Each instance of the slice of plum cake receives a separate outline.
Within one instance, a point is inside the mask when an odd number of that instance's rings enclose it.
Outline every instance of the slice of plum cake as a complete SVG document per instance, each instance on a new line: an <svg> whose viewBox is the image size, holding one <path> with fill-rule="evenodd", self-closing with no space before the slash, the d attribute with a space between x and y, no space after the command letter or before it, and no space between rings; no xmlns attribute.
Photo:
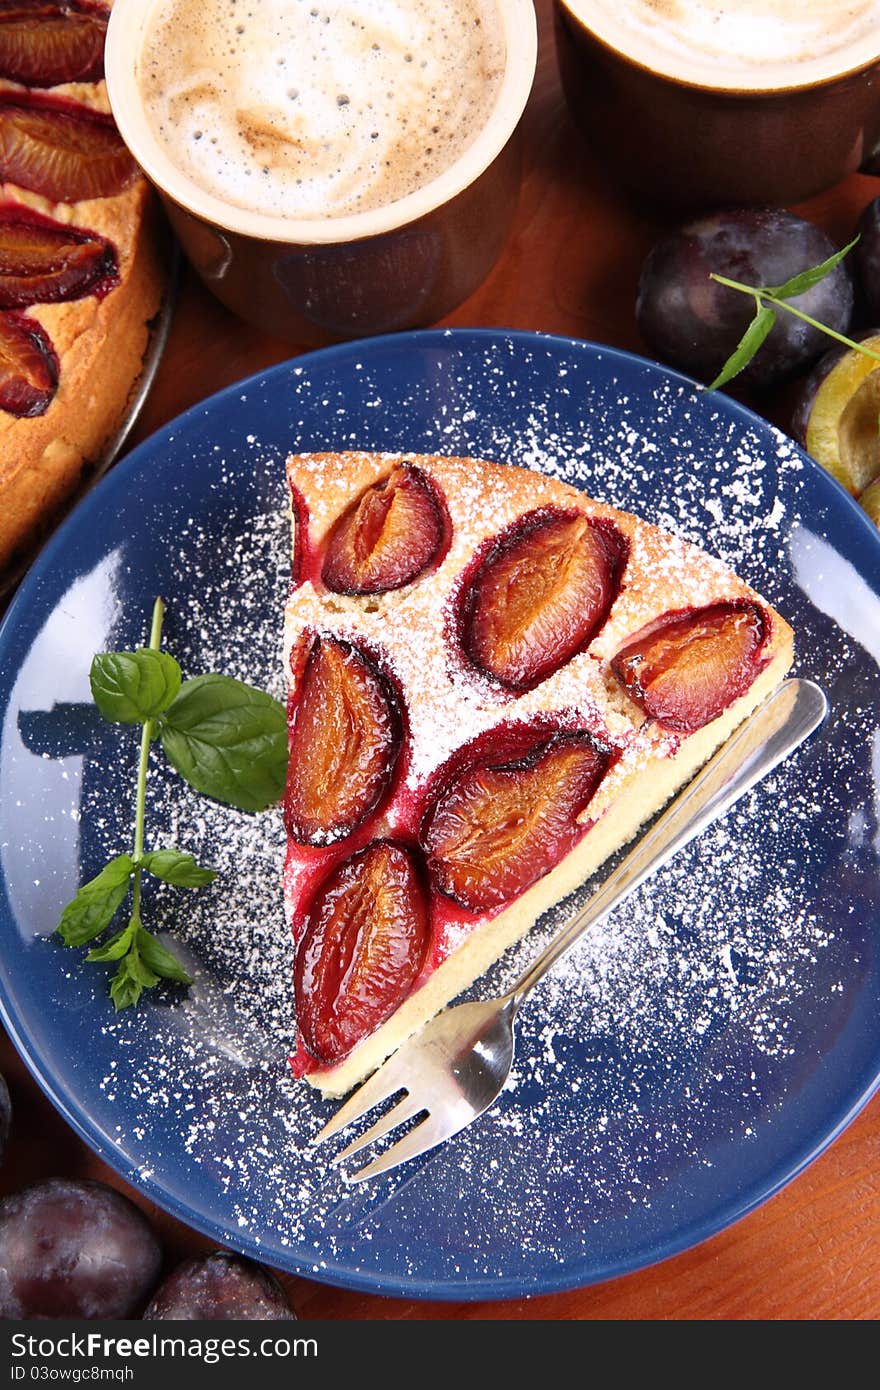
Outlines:
<svg viewBox="0 0 880 1390"><path fill-rule="evenodd" d="M585 881L685 784L737 724L779 683L792 662L792 632L781 616L720 562L691 544L530 469L473 459L351 452L292 456L287 465L294 515L293 582L285 616L291 758L284 807L288 838L284 893L296 944L295 989L298 1041L293 1071L328 1094L343 1094L480 974L546 910Z"/></svg>

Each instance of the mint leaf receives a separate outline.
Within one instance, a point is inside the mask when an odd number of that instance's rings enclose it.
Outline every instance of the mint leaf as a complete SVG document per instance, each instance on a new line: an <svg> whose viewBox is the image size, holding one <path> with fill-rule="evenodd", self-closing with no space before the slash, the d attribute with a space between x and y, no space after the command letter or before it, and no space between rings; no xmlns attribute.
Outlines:
<svg viewBox="0 0 880 1390"><path fill-rule="evenodd" d="M130 976L127 970L125 961L124 961L110 983L110 994L117 1011L136 1005L140 997L142 986Z"/></svg>
<svg viewBox="0 0 880 1390"><path fill-rule="evenodd" d="M97 876L82 886L73 900L63 909L57 930L67 946L79 946L99 935L109 924L128 893L129 881L135 867L130 855L122 854L111 860Z"/></svg>
<svg viewBox="0 0 880 1390"><path fill-rule="evenodd" d="M288 754L286 711L281 704L264 692L224 675L210 674L185 681L176 699L162 716L158 734L170 763L197 791L249 812L259 811L279 800L284 789Z"/></svg>
<svg viewBox="0 0 880 1390"><path fill-rule="evenodd" d="M192 979L185 971L174 955L154 936L141 926L137 934L137 945L141 961L157 976L187 985L192 983Z"/></svg>
<svg viewBox="0 0 880 1390"><path fill-rule="evenodd" d="M123 930L119 932L103 945L90 951L85 958L87 962L96 962L117 960L124 956L129 949L134 938L135 924L132 920Z"/></svg>
<svg viewBox="0 0 880 1390"><path fill-rule="evenodd" d="M151 987L158 983L159 977L149 966L141 956L139 948L140 935L144 928L139 927L135 943L122 963L127 966L128 974L146 988Z"/></svg>
<svg viewBox="0 0 880 1390"><path fill-rule="evenodd" d="M122 961L110 984L110 994L117 1012L125 1008L136 1005L144 987L135 977L130 970L129 965L132 956L127 955Z"/></svg>
<svg viewBox="0 0 880 1390"><path fill-rule="evenodd" d="M782 300L794 298L802 294L820 282L840 263L860 239L857 235L848 245L819 264L804 271L777 287L767 287L764 292L776 299Z"/></svg>
<svg viewBox="0 0 880 1390"><path fill-rule="evenodd" d="M140 860L141 866L160 879L176 886L193 889L205 886L213 881L217 876L216 871L199 867L192 855L171 849L167 849L145 853Z"/></svg>
<svg viewBox="0 0 880 1390"><path fill-rule="evenodd" d="M142 927L138 918L134 915L125 929L117 934L104 945L91 951L85 959L90 962L102 962L120 960L120 965L111 982L110 992L117 1010L135 1005L144 989L154 987L162 977L184 985L192 983L191 979L177 960L152 934Z"/></svg>
<svg viewBox="0 0 880 1390"><path fill-rule="evenodd" d="M758 307L755 315L736 348L722 368L720 373L706 389L711 391L723 386L747 366L763 343L774 325L776 317L775 311L768 306Z"/></svg>
<svg viewBox="0 0 880 1390"><path fill-rule="evenodd" d="M178 663L166 653L148 648L142 648L135 651L100 653L94 657L90 671L90 683L93 699L104 718L112 722L131 724L141 723L155 718L171 705L181 687L181 672Z"/></svg>
<svg viewBox="0 0 880 1390"><path fill-rule="evenodd" d="M136 938L128 953L121 961L119 968L111 980L110 993L117 1011L137 1004L143 989L150 988L158 983L159 977L140 957ZM142 927L137 934L139 938Z"/></svg>

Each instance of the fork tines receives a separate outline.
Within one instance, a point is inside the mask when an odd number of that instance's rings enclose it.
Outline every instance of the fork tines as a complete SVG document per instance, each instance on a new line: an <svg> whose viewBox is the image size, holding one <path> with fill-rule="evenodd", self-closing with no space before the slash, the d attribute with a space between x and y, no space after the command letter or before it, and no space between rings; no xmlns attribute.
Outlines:
<svg viewBox="0 0 880 1390"><path fill-rule="evenodd" d="M425 1117L373 1160L349 1176L349 1181L359 1182L387 1171L427 1151L466 1126L473 1117L473 1110L465 1104L462 1108L459 1124L447 1113L441 1117L431 1114L424 1101L417 1098L407 1089L404 1076L411 1076L411 1065L397 1065L401 1052L392 1056L347 1099L336 1113L310 1142L316 1146L337 1135L349 1125L368 1114L372 1109L401 1092L400 1098L363 1133L355 1138L333 1157L333 1166L356 1154L408 1120L421 1114Z"/></svg>

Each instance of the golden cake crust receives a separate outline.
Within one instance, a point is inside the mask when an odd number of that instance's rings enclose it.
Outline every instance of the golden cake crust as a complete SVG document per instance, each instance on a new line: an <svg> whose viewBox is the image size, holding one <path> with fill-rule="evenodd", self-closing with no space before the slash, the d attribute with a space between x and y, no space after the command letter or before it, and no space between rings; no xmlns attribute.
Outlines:
<svg viewBox="0 0 880 1390"><path fill-rule="evenodd" d="M159 312L167 278L158 208L147 181L140 175L117 196L72 203L56 203L8 182L0 185L0 202L22 202L57 221L93 231L111 240L118 254L119 284L101 299L92 294L76 301L30 307L26 313L46 330L60 363L58 389L44 415L22 419L0 410L0 577L19 557L28 553L74 492L87 466L97 461L122 422L149 346L151 323ZM51 92L105 112L109 110L104 83L60 85Z"/></svg>
<svg viewBox="0 0 880 1390"><path fill-rule="evenodd" d="M779 683L792 661L792 632L785 620L729 569L704 551L633 516L600 503L567 484L525 468L475 459L352 452L292 456L288 461L299 553L320 554L334 521L359 493L405 459L414 463L442 492L452 525L449 548L438 567L402 589L364 598L329 593L307 573L291 594L285 616L285 662L304 629L314 629L363 642L370 651L380 652L404 693L410 742L407 781L414 795L455 750L497 725L574 712L581 723L621 753L587 808L593 826L570 855L491 919L475 921L394 1015L338 1065L307 1072L307 1079L331 1095L344 1093L523 934L545 909L577 888L685 783L738 723ZM630 544L621 590L594 641L533 689L514 696L475 672L457 648L449 617L463 574L481 547L520 517L545 507L575 509L616 526ZM630 700L609 668L611 659L635 633L662 614L731 600L757 600L771 620L762 656L763 666L747 692L707 726L686 737L660 727ZM370 837L396 834L395 798L371 826ZM295 935L300 901L295 866L285 888Z"/></svg>

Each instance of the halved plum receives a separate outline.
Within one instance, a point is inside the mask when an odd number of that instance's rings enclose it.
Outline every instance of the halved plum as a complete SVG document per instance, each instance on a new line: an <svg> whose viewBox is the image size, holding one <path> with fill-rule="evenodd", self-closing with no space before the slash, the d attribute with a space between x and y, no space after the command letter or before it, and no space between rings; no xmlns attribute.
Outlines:
<svg viewBox="0 0 880 1390"><path fill-rule="evenodd" d="M295 961L295 994L297 1022L308 1050L320 1063L337 1063L396 1010L409 993L421 969L429 944L429 917L422 865L415 851L390 841L379 839L338 865L321 884L312 902Z"/></svg>
<svg viewBox="0 0 880 1390"><path fill-rule="evenodd" d="M353 595L370 595L398 589L413 582L439 558L446 536L446 526L441 502L434 486L416 466L404 463L395 466L388 476L367 487L341 515L333 527L327 542L321 577L327 588L334 592Z"/></svg>
<svg viewBox="0 0 880 1390"><path fill-rule="evenodd" d="M64 98L39 93L10 90L0 91L0 179L17 184L57 202L74 202L111 196L122 192L136 176L136 167L111 117Z"/></svg>
<svg viewBox="0 0 880 1390"><path fill-rule="evenodd" d="M58 381L58 360L49 338L42 326L25 314L4 311L0 316L0 409L18 417L31 417L44 414L54 397Z"/></svg>
<svg viewBox="0 0 880 1390"><path fill-rule="evenodd" d="M611 750L586 731L534 729L527 749L519 743L506 754L503 743L478 750L474 762L450 770L422 823L420 839L428 857L429 874L437 890L473 912L494 908L512 899L554 867L582 837L586 827L580 820L612 760Z"/></svg>
<svg viewBox="0 0 880 1390"><path fill-rule="evenodd" d="M612 670L633 700L650 716L674 732L691 733L715 719L749 688L763 664L761 653L770 630L764 608L752 600L738 599L663 615L626 644L612 660Z"/></svg>
<svg viewBox="0 0 880 1390"><path fill-rule="evenodd" d="M791 434L802 446L854 496L859 496L880 474L880 435L877 430L880 411L880 361L852 348L835 347L825 354L799 386L791 416ZM880 353L880 331L873 329L856 338L862 347L876 354Z"/></svg>
<svg viewBox="0 0 880 1390"><path fill-rule="evenodd" d="M493 542L461 594L458 623L464 650L473 664L512 692L533 689L587 646L606 619L619 589L628 551L626 540L611 522L591 519L581 512L547 508L520 518Z"/></svg>
<svg viewBox="0 0 880 1390"><path fill-rule="evenodd" d="M402 716L394 689L367 654L349 641L330 635L313 635L307 639L307 652L292 712L290 755L284 805L287 829L292 838L303 843L326 844L346 836L365 821L380 802L390 782L402 742Z"/></svg>
<svg viewBox="0 0 880 1390"><path fill-rule="evenodd" d="M103 59L108 13L104 5L80 3L75 0L12 0L0 7L0 76L30 87L51 87L62 83L95 81L103 76Z"/></svg>
<svg viewBox="0 0 880 1390"><path fill-rule="evenodd" d="M78 299L91 293L102 294L118 282L117 256L112 244L105 238L95 233L55 221L17 203L0 204L0 308L24 308L37 303L51 303Z"/></svg>

